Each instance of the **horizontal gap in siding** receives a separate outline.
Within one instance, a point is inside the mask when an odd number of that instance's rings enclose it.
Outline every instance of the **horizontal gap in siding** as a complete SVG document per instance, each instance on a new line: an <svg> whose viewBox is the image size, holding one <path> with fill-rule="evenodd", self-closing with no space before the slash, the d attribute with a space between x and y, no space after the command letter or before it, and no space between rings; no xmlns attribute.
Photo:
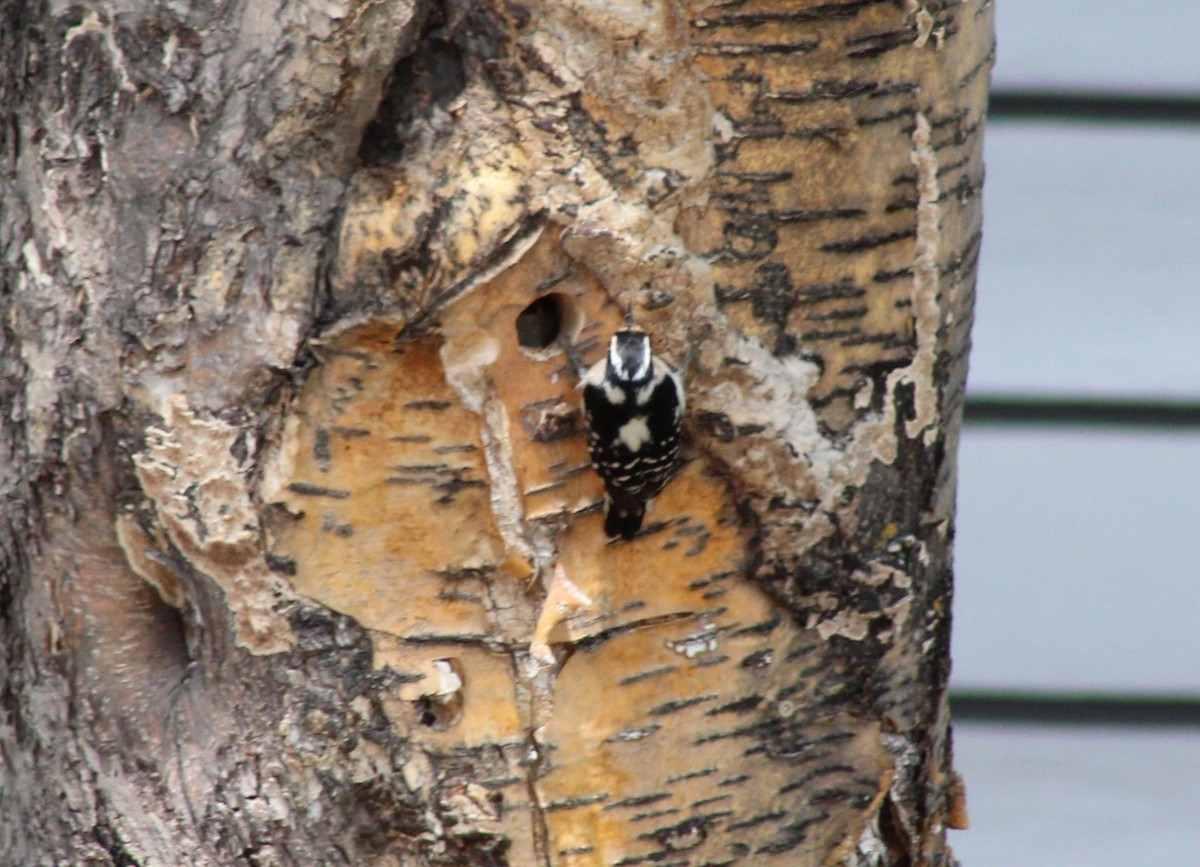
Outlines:
<svg viewBox="0 0 1200 867"><path fill-rule="evenodd" d="M1001 89L990 93L988 115L991 120L1021 119L1080 120L1110 122L1145 122L1200 123L1200 94L1124 93L1082 91L1029 90Z"/></svg>
<svg viewBox="0 0 1200 867"><path fill-rule="evenodd" d="M1172 696L1090 695L968 691L952 691L950 697L952 719L957 722L988 722L1008 724L1072 725L1103 726L1200 727L1200 697Z"/></svg>
<svg viewBox="0 0 1200 867"><path fill-rule="evenodd" d="M1136 428L1200 429L1200 402L1190 401L1150 400L1131 398L1086 398L985 395L967 396L964 411L964 423L974 426L1023 425L1033 426L1048 425L1108 426Z"/></svg>

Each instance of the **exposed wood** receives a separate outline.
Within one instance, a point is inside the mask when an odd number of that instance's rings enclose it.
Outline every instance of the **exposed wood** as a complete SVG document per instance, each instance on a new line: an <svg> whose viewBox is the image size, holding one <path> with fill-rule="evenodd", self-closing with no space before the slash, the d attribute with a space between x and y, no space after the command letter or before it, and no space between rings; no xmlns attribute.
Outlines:
<svg viewBox="0 0 1200 867"><path fill-rule="evenodd" d="M965 822L961 783L952 770L946 705L954 467L980 224L981 130L992 44L990 3L437 3L348 2L165 11L153 4L66 11L8 3L0 59L3 99L3 400L0 532L4 628L0 849L55 863L487 865L950 864L943 829ZM658 351L689 372L688 460L630 543L603 538L600 482L588 467L573 369L556 336L592 362L627 314L653 334Z"/></svg>

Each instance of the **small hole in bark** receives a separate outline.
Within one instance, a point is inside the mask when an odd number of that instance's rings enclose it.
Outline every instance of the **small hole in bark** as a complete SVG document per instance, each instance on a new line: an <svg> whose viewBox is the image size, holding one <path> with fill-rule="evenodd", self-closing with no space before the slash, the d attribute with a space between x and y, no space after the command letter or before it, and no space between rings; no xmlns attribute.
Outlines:
<svg viewBox="0 0 1200 867"><path fill-rule="evenodd" d="M461 719L463 704L462 688L463 684L463 675L461 667L457 659L441 659L433 661L437 677L436 692L422 696L414 702L417 719L421 725L440 731L448 730Z"/></svg>
<svg viewBox="0 0 1200 867"><path fill-rule="evenodd" d="M573 300L560 293L549 293L538 298L517 315L516 328L520 347L531 350L543 350L551 348L560 337L565 336L573 339L582 325L582 318Z"/></svg>

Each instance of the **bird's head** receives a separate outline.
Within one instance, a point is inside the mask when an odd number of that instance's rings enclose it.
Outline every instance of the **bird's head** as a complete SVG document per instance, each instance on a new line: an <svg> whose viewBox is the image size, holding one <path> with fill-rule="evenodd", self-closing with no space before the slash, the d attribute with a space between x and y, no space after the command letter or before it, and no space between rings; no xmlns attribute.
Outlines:
<svg viewBox="0 0 1200 867"><path fill-rule="evenodd" d="M610 342L608 356L608 372L611 378L618 382L633 385L642 384L650 379L652 367L652 354L649 336L644 332L636 330L623 330L615 333Z"/></svg>

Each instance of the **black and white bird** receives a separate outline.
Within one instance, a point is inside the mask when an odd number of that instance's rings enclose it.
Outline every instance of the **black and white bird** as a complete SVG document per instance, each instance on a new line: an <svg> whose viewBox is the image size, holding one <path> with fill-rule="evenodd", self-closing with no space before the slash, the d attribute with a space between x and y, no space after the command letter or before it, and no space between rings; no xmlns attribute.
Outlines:
<svg viewBox="0 0 1200 867"><path fill-rule="evenodd" d="M591 367L583 378L583 401L592 463L604 483L608 499L604 533L611 537L633 538L641 527L648 502L665 487L677 465L685 400L681 378L654 354L647 333L632 328L614 333L605 358Z"/></svg>

